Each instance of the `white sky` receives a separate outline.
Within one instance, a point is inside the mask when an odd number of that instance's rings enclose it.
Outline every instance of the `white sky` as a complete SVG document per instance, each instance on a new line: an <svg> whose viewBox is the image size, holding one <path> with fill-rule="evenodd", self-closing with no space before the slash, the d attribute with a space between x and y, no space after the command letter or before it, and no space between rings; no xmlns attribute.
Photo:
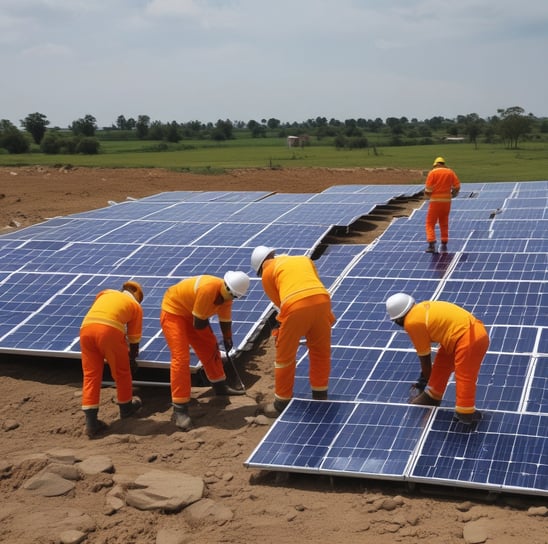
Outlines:
<svg viewBox="0 0 548 544"><path fill-rule="evenodd" d="M276 118L284 122L302 121L320 116L330 119L406 117L420 120L438 115L450 118L475 112L485 118L496 115L497 109L518 106L539 117L548 116L548 0L63 0L0 0L0 119L8 119L17 126L29 113L42 112L53 126L65 127L88 114L95 116L99 126L111 126L121 114L127 118L148 115L152 121L244 121Z"/></svg>

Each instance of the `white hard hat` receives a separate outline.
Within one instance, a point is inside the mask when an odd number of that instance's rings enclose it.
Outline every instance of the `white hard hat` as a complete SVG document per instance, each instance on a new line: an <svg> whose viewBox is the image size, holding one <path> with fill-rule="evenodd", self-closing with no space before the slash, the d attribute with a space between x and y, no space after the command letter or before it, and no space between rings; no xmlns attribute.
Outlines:
<svg viewBox="0 0 548 544"><path fill-rule="evenodd" d="M259 275L262 266L267 257L274 254L275 250L274 248L266 246L257 246L253 251L251 257L251 265L254 271Z"/></svg>
<svg viewBox="0 0 548 544"><path fill-rule="evenodd" d="M402 317L406 315L415 303L415 299L411 296L404 293L396 293L388 298L386 302L386 306L387 312L391 320L394 320Z"/></svg>
<svg viewBox="0 0 548 544"><path fill-rule="evenodd" d="M246 273L239 271L227 271L224 276L224 281L227 288L230 293L236 298L243 297L246 293L249 287L250 283L250 279Z"/></svg>

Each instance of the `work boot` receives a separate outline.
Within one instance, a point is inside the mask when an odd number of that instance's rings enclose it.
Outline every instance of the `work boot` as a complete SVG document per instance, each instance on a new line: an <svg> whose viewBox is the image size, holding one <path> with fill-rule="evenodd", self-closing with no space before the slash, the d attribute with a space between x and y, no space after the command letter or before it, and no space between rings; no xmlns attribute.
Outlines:
<svg viewBox="0 0 548 544"><path fill-rule="evenodd" d="M418 405L431 406L439 406L441 403L441 401L433 398L424 391L410 401L410 404Z"/></svg>
<svg viewBox="0 0 548 544"><path fill-rule="evenodd" d="M430 242L429 241L428 246L425 251L427 253L436 253L436 242L434 241L435 242Z"/></svg>
<svg viewBox="0 0 548 544"><path fill-rule="evenodd" d="M108 427L106 423L98 419L98 408L89 408L83 410L85 415L85 433L90 439L98 436L102 434Z"/></svg>
<svg viewBox="0 0 548 544"><path fill-rule="evenodd" d="M182 431L185 432L192 428L192 422L188 412L188 403L184 403L180 404L173 403L173 413L176 427Z"/></svg>
<svg viewBox="0 0 548 544"><path fill-rule="evenodd" d="M142 406L142 401L138 397L134 397L132 400L125 403L118 403L119 408L120 416L123 419L127 418L135 414Z"/></svg>
<svg viewBox="0 0 548 544"><path fill-rule="evenodd" d="M443 253L447 253L448 251L447 244L446 242L442 242L440 248L440 252Z"/></svg>
<svg viewBox="0 0 548 544"><path fill-rule="evenodd" d="M275 419L282 413L289 403L291 401L282 401L276 398L272 403L268 403L262 407L262 411L265 416L269 418Z"/></svg>
<svg viewBox="0 0 548 544"><path fill-rule="evenodd" d="M236 396L245 395L245 390L241 389L237 389L233 388L226 383L226 380L222 381L213 383L212 386L216 396Z"/></svg>
<svg viewBox="0 0 548 544"><path fill-rule="evenodd" d="M482 418L481 412L477 411L470 413L464 413L454 412L454 419L467 426L471 425L480 421Z"/></svg>
<svg viewBox="0 0 548 544"><path fill-rule="evenodd" d="M317 400L327 400L328 398L328 391L326 390L319 391L317 390L312 390L312 399Z"/></svg>

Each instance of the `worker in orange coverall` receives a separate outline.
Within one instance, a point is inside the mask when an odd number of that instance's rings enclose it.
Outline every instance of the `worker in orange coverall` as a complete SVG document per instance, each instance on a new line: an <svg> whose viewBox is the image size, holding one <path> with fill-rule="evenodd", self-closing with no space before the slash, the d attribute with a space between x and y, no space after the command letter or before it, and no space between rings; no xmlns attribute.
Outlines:
<svg viewBox="0 0 548 544"><path fill-rule="evenodd" d="M126 418L134 414L141 406L141 400L133 396L131 367L137 367L136 358L139 352L139 343L141 339L143 314L141 303L143 299L143 291L141 285L134 281L128 281L123 284L121 291L107 289L98 293L93 304L84 318L80 330L80 341L83 376L82 407L86 420L86 435L92 439L107 429L107 424L98 419L101 386L105 361L107 362L116 385L118 404L121 418Z"/></svg>
<svg viewBox="0 0 548 544"><path fill-rule="evenodd" d="M403 327L409 336L419 357L421 368L421 375L415 387L424 390L410 402L413 404L439 406L445 391L450 376L454 372L456 387L455 419L463 423L469 425L481 419L481 414L475 408L476 385L480 367L489 345L489 336L482 322L467 311L457 305L443 301L424 301L417 304L412 296L403 293L398 293L389 297L386 302L387 311L391 320ZM431 342L439 343L439 348L432 365L431 358Z"/></svg>
<svg viewBox="0 0 548 544"><path fill-rule="evenodd" d="M277 319L280 325L276 332L275 393L274 402L266 404L263 409L265 415L276 418L286 408L293 395L297 352L301 338L305 336L309 354L309 377L313 400L326 400L328 396L328 385L331 361L331 328L335 320L331 307L331 298L320 279L313 261L307 256L275 255L275 249L265 246L257 246L251 255L251 266L262 279L262 283L265 293L278 309Z"/></svg>
<svg viewBox="0 0 548 544"><path fill-rule="evenodd" d="M227 386L223 363L216 338L209 323L209 318L216 314L218 317L224 345L227 355L233 347L232 334L232 301L245 295L250 283L249 277L243 272L228 271L223 278L207 275L187 278L167 289L162 301L160 320L162 330L171 353L170 376L172 402L174 413L175 424L181 431L187 431L193 427L188 408L191 397L190 348L191 346L201 362L216 395L244 395L245 391Z"/></svg>
<svg viewBox="0 0 548 544"><path fill-rule="evenodd" d="M429 204L426 217L425 227L428 246L425 251L428 253L436 253L436 237L435 226L439 223L441 239L441 244L440 251L443 253L447 252L447 244L449 240L449 218L451 207L451 200L458 195L460 188L460 182L454 171L445 165L445 159L442 157L437 157L434 161L433 168L429 173L426 180L424 189L425 197L429 199Z"/></svg>

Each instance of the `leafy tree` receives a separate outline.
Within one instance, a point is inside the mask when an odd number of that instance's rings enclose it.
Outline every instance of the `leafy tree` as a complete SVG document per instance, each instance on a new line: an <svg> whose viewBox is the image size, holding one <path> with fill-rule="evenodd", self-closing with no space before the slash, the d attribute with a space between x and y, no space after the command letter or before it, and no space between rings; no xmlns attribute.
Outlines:
<svg viewBox="0 0 548 544"><path fill-rule="evenodd" d="M247 128L251 131L252 131L257 127L261 125L255 120L249 120L247 123Z"/></svg>
<svg viewBox="0 0 548 544"><path fill-rule="evenodd" d="M517 149L519 139L530 130L532 118L524 115L524 109L518 106L514 106L506 109L498 109L497 112L500 116L499 129L499 133L505 142L507 147L510 148Z"/></svg>
<svg viewBox="0 0 548 544"><path fill-rule="evenodd" d="M403 128L401 119L399 119L394 117L390 117L386 119L386 124L390 129L391 133L394 135L399 135L403 133Z"/></svg>
<svg viewBox="0 0 548 544"><path fill-rule="evenodd" d="M463 121L464 125L463 131L468 137L470 141L474 144L477 150L477 138L481 133L483 128L484 122L476 113L472 113L466 116L465 116Z"/></svg>
<svg viewBox="0 0 548 544"><path fill-rule="evenodd" d="M23 133L20 131L8 120L4 119L0 121L0 148L6 149L9 153L18 154L28 152L30 148L29 142Z"/></svg>
<svg viewBox="0 0 548 544"><path fill-rule="evenodd" d="M265 126L264 125L256 124L251 130L251 134L253 138L256 138L261 137L265 138L267 134L267 130Z"/></svg>
<svg viewBox="0 0 548 544"><path fill-rule="evenodd" d="M94 137L97 129L97 125L96 118L88 113L84 118L81 118L73 122L69 127L75 135L80 135L88 137Z"/></svg>
<svg viewBox="0 0 548 544"><path fill-rule="evenodd" d="M62 143L62 139L58 133L50 131L46 134L41 141L40 146L42 152L46 154L57 154L61 151Z"/></svg>
<svg viewBox="0 0 548 544"><path fill-rule="evenodd" d="M20 121L22 127L30 133L33 139L36 144L40 144L40 143L46 132L46 128L50 123L47 119L45 115L37 112L30 114L24 119Z"/></svg>
<svg viewBox="0 0 548 544"><path fill-rule="evenodd" d="M166 130L166 138L168 142L176 143L180 141L181 137L179 133L179 127L177 122L173 121L167 125Z"/></svg>
<svg viewBox="0 0 548 544"><path fill-rule="evenodd" d="M152 140L163 140L165 132L164 125L159 121L153 121L150 125L148 132L148 138Z"/></svg>
<svg viewBox="0 0 548 544"><path fill-rule="evenodd" d="M137 136L139 139L143 139L147 137L149 129L150 123L150 117L146 115L139 115L136 122L135 127Z"/></svg>
<svg viewBox="0 0 548 544"><path fill-rule="evenodd" d="M216 130L213 133L217 136L213 138L217 140L222 139L233 139L233 126L232 122L228 119L224 121L219 119L215 126ZM225 138L218 138L222 134Z"/></svg>
<svg viewBox="0 0 548 544"><path fill-rule="evenodd" d="M81 138L76 148L76 152L78 153L91 155L92 154L98 154L100 147L100 143L98 139L94 137L85 137Z"/></svg>
<svg viewBox="0 0 548 544"><path fill-rule="evenodd" d="M270 118L267 122L267 127L272 130L278 129L281 123L280 120L274 118Z"/></svg>

